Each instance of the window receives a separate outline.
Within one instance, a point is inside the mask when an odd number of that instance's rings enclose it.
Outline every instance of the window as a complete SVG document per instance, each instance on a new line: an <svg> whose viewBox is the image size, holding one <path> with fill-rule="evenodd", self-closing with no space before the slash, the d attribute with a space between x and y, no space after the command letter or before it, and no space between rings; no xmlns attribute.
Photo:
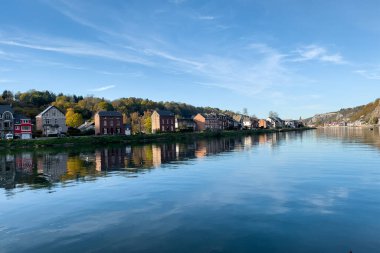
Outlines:
<svg viewBox="0 0 380 253"><path fill-rule="evenodd" d="M15 130L20 130L20 127L19 126L15 126Z"/></svg>
<svg viewBox="0 0 380 253"><path fill-rule="evenodd" d="M45 124L50 124L50 119L45 119Z"/></svg>
<svg viewBox="0 0 380 253"><path fill-rule="evenodd" d="M104 128L103 130L103 134L107 134L107 128Z"/></svg>
<svg viewBox="0 0 380 253"><path fill-rule="evenodd" d="M107 121L105 119L103 122L104 127L105 126L107 126Z"/></svg>
<svg viewBox="0 0 380 253"><path fill-rule="evenodd" d="M23 131L30 131L30 129L31 131L30 126L22 126L21 129Z"/></svg>
<svg viewBox="0 0 380 253"><path fill-rule="evenodd" d="M12 114L9 112L5 112L3 115L4 120L8 120L12 119Z"/></svg>
<svg viewBox="0 0 380 253"><path fill-rule="evenodd" d="M110 122L110 126L111 126L115 125L112 123L114 123L112 119Z"/></svg>

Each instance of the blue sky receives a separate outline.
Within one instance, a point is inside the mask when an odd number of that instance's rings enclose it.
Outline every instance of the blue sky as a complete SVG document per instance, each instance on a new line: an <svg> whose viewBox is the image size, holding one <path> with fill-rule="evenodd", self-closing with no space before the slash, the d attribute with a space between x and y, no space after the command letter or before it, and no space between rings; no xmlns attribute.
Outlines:
<svg viewBox="0 0 380 253"><path fill-rule="evenodd" d="M210 106L237 111L247 108L249 113L264 118L271 109L284 118L310 117L316 113L332 111L367 103L380 96L380 1L323 0L229 1L156 0L152 1L102 0L83 1L79 0L2 0L0 11L0 88L21 91L35 89L81 95L92 95L111 99L134 96L160 101L178 101L200 106Z"/></svg>

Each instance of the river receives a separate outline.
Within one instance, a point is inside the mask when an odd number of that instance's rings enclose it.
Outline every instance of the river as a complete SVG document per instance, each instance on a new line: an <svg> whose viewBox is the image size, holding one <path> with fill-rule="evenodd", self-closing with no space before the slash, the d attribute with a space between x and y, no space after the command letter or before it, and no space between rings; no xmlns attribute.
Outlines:
<svg viewBox="0 0 380 253"><path fill-rule="evenodd" d="M380 252L380 140L379 129L343 128L331 128L305 131L268 134L247 137L201 140L184 143L167 143L136 146L113 146L98 148L80 148L11 152L0 154L0 252L213 252L350 252Z"/></svg>

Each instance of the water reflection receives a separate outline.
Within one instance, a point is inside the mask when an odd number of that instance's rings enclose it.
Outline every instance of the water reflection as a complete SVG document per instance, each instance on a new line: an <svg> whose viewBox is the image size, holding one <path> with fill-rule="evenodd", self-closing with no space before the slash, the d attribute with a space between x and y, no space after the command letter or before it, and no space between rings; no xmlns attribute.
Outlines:
<svg viewBox="0 0 380 253"><path fill-rule="evenodd" d="M199 159L220 154L225 152L238 151L244 149L249 149L257 145L267 145L273 148L280 145L281 141L291 139L297 135L301 136L301 133L293 132L283 133L267 134L256 136L250 136L239 138L225 138L193 141L184 143L168 143L152 144L140 146L113 146L83 151L74 149L67 152L46 152L42 151L0 154L0 187L10 190L14 188L28 186L32 188L51 187L57 183L72 180L91 180L97 177L102 176L111 171L121 171L138 172L147 169L152 169L160 167L168 163L184 161L191 159Z"/></svg>
<svg viewBox="0 0 380 253"><path fill-rule="evenodd" d="M319 138L337 139L342 141L345 143L361 143L376 147L380 149L380 126L372 128L362 127L364 128L358 127L337 127L321 128L316 131L316 136Z"/></svg>

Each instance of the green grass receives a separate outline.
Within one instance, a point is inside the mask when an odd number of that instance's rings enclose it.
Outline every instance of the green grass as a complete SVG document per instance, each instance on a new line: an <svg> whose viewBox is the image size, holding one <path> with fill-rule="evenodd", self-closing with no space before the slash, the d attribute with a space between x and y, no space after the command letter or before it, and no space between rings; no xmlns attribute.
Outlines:
<svg viewBox="0 0 380 253"><path fill-rule="evenodd" d="M312 129L313 128L302 128L298 129L262 129L254 130L232 131L210 132L173 133L152 134L144 135L122 136L82 136L74 137L52 138L25 140L0 140L0 150L34 149L39 148L62 147L78 147L90 145L93 146L99 146L111 144L133 144L154 143L176 141L184 141L198 139L202 139L224 137L234 137L278 132L295 131L300 131Z"/></svg>

